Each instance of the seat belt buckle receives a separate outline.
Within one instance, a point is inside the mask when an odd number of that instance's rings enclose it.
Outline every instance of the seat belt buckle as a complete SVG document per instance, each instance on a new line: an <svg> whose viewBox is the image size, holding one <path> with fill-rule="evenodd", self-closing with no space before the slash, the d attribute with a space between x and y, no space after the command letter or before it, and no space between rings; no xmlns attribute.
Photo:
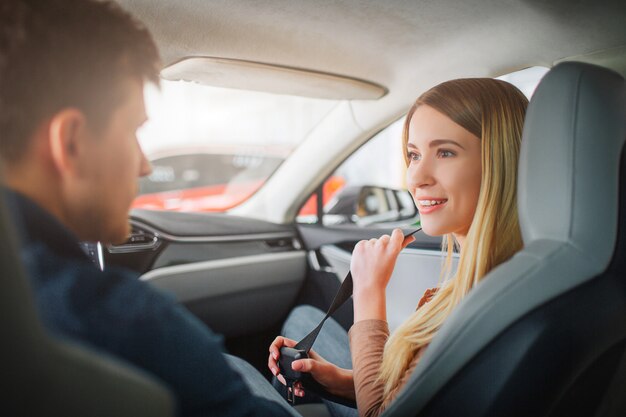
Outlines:
<svg viewBox="0 0 626 417"><path fill-rule="evenodd" d="M287 401L295 405L295 395L293 385L302 378L303 373L292 369L292 363L297 360L309 358L306 350L293 348L284 346L280 350L280 356L278 362L280 371L287 383Z"/></svg>

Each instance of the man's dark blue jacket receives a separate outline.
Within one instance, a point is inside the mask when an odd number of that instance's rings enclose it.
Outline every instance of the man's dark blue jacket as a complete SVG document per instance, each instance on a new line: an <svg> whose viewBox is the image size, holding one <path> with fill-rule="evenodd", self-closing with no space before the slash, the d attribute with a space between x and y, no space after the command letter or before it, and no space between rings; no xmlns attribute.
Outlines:
<svg viewBox="0 0 626 417"><path fill-rule="evenodd" d="M54 335L79 341L123 359L155 375L167 384L177 394L181 415L242 416L287 416L286 410L276 403L252 395L238 374L229 367L223 356L222 338L211 331L170 296L153 288L138 279L138 275L128 270L108 267L102 272L92 262L78 244L77 238L51 215L29 199L15 192L6 191L7 202L16 222L21 241L21 254L33 286L40 317L47 329Z"/></svg>

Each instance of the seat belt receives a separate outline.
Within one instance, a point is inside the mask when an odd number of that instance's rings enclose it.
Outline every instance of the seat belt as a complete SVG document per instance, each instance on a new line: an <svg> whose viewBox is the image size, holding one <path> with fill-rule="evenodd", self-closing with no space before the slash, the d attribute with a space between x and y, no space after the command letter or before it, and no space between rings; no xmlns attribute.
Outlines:
<svg viewBox="0 0 626 417"><path fill-rule="evenodd" d="M353 282L351 271L349 271L337 292L326 314L316 328L315 328L293 347L282 346L280 350L279 365L280 371L287 383L287 401L295 405L295 398L293 386L298 381L302 382L306 388L310 389L320 396L335 402L353 407L355 407L354 401L344 398L335 396L329 393L316 381L306 373L293 370L292 365L293 361L308 358L308 354L314 343L326 320L342 305L351 297L353 290ZM404 235L404 240L423 229L420 227Z"/></svg>

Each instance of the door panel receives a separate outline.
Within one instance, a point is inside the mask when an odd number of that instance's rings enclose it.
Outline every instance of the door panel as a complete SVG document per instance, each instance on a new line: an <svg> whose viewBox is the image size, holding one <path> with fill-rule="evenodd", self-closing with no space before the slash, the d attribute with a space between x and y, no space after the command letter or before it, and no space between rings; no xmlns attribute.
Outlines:
<svg viewBox="0 0 626 417"><path fill-rule="evenodd" d="M439 285L441 270L445 258L441 250L441 237L429 237L420 231L415 236L416 240L400 253L386 293L387 303L387 318L391 330L397 328L415 309L425 290ZM326 272L333 272L339 282L343 280L349 271L351 254L355 244L360 240L366 240L372 238L377 238L384 234L389 234L393 230L377 227L337 226L325 227L310 225L299 225L299 230L307 248L312 250L315 256L309 255L315 262L308 262L312 268L317 262L317 268L322 269ZM455 268L457 256L455 255L452 267ZM409 228L405 228L403 232L413 231Z"/></svg>
<svg viewBox="0 0 626 417"><path fill-rule="evenodd" d="M427 289L439 286L441 269L445 258L441 250L432 250L418 249L409 247L402 251L398 258L386 292L387 306L387 320L391 331L395 330L407 317L415 311L418 301ZM351 253L334 245L325 245L320 248L320 252L329 263L339 279L343 280L349 270L350 265ZM455 268L458 256L454 254L453 268Z"/></svg>
<svg viewBox="0 0 626 417"><path fill-rule="evenodd" d="M354 245L359 241L373 238L377 238L384 234L390 234L394 229L377 226L368 226L368 227L352 225L338 226L321 226L314 224L298 224L298 230L306 248L315 250L324 245L333 244L345 247L351 251ZM439 250L441 246L441 238L428 236L421 232L414 235L417 240L410 246L418 248ZM403 226L404 233L415 230L410 226Z"/></svg>

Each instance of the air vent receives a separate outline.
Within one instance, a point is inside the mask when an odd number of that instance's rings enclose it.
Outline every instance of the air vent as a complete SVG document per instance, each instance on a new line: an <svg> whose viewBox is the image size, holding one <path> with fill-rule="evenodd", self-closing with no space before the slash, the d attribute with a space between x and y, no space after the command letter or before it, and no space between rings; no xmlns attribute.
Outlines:
<svg viewBox="0 0 626 417"><path fill-rule="evenodd" d="M126 242L120 245L109 245L107 248L110 253L120 253L144 251L157 249L160 244L158 236L154 233L136 229L134 229Z"/></svg>

